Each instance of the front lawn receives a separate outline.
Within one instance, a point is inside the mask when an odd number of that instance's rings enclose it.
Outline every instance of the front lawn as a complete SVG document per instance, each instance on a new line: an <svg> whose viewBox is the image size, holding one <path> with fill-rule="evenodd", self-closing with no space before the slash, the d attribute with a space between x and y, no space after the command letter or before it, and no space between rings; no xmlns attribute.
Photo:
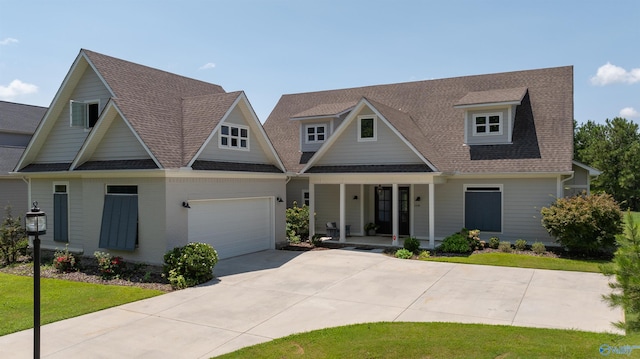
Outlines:
<svg viewBox="0 0 640 359"><path fill-rule="evenodd" d="M55 279L41 278L41 323L45 324L89 313L115 306L163 294L163 291L147 289L132 286L130 287L77 282ZM33 327L33 277L28 277L0 273L0 336Z"/></svg>
<svg viewBox="0 0 640 359"><path fill-rule="evenodd" d="M594 260L572 259L545 257L521 254L496 252L490 252L488 253L475 253L468 256L455 256L451 257L439 256L429 257L428 261L446 262L472 264L514 267L544 269L573 271L592 272L601 272L598 265L611 262L604 260Z"/></svg>
<svg viewBox="0 0 640 359"><path fill-rule="evenodd" d="M627 346L640 345L640 334L624 336L604 333L597 333L568 330L548 329L493 325L447 323L371 323L324 329L311 332L293 335L239 350L219 357L220 358L434 358L598 358L610 353L612 357L640 357L640 349L634 349L630 356L615 354L613 350Z"/></svg>

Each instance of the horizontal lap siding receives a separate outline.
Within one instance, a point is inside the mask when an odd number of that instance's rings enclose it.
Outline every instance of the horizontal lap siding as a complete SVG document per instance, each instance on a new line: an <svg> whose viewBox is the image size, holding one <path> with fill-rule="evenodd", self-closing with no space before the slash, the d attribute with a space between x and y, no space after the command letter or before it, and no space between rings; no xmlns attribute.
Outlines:
<svg viewBox="0 0 640 359"><path fill-rule="evenodd" d="M303 191L309 189L309 182L307 178L293 178L286 184L286 203L287 207L292 207L295 200L296 204L300 207L304 204L303 199Z"/></svg>
<svg viewBox="0 0 640 359"><path fill-rule="evenodd" d="M31 208L28 202L28 186L22 179L8 178L0 178L0 208L1 218L4 218L6 212L4 208L10 204L11 208L12 216L24 218L24 214Z"/></svg>
<svg viewBox="0 0 640 359"><path fill-rule="evenodd" d="M414 236L421 238L428 238L429 232L429 206L428 185L414 185L414 192L410 194L414 201L414 206L409 209L413 211L414 224L413 222L414 232ZM420 195L420 201L416 201L414 200Z"/></svg>
<svg viewBox="0 0 640 359"><path fill-rule="evenodd" d="M116 160L144 159L148 159L150 156L134 135L130 129L119 116L117 116L93 154L91 160L97 161Z"/></svg>
<svg viewBox="0 0 640 359"><path fill-rule="evenodd" d="M59 100L65 102L64 108L57 119L45 143L39 153L35 163L51 163L72 162L75 156L82 145L89 132L80 127L70 127L70 107L69 100L84 101L95 100L100 99L100 111L103 110L110 97L110 93L92 69L88 67L73 92L70 98Z"/></svg>
<svg viewBox="0 0 640 359"><path fill-rule="evenodd" d="M314 185L315 195L316 233L326 233L326 222L334 222L338 223L340 218L340 211L339 202L340 198L339 191L339 185Z"/></svg>

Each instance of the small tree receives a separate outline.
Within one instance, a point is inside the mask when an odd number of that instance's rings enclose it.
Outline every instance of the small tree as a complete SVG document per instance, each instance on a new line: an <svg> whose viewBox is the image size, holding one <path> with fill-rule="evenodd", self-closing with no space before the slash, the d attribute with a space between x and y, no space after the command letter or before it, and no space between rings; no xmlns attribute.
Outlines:
<svg viewBox="0 0 640 359"><path fill-rule="evenodd" d="M28 245L25 229L21 226L21 217L14 218L11 213L11 206L9 205L5 207L6 215L0 226L0 257L4 259L4 263L7 265L14 263L18 260L20 253L26 249Z"/></svg>
<svg viewBox="0 0 640 359"><path fill-rule="evenodd" d="M292 207L286 209L286 225L287 237L290 242L298 242L308 240L309 236L309 207L305 205L299 208L295 200Z"/></svg>
<svg viewBox="0 0 640 359"><path fill-rule="evenodd" d="M588 195L584 192L578 196L557 199L551 206L542 208L542 224L551 235L564 247L570 251L585 254L594 254L607 250L612 250L615 245L615 236L622 232L622 217L619 206L611 196L605 193Z"/></svg>
<svg viewBox="0 0 640 359"><path fill-rule="evenodd" d="M627 331L627 333L640 331L640 225L634 223L633 218L629 212L627 215L627 223L624 235L618 236L618 242L619 248L615 253L612 266L602 266L601 268L604 274L609 276L615 275L616 281L608 284L615 292L602 297L613 307L622 307L626 313L625 322L621 322L613 323L618 327Z"/></svg>

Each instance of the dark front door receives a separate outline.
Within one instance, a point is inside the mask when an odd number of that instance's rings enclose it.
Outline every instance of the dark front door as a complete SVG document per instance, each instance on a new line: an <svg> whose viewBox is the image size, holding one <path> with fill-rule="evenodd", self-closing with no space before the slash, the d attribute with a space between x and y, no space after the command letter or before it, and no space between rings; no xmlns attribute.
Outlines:
<svg viewBox="0 0 640 359"><path fill-rule="evenodd" d="M379 226L378 233L387 234L392 234L392 200L392 187L383 187L375 190L375 200L376 224ZM398 199L399 211L398 215L399 227L399 235L409 235L409 229L410 225L409 220L409 187L399 187L398 192Z"/></svg>

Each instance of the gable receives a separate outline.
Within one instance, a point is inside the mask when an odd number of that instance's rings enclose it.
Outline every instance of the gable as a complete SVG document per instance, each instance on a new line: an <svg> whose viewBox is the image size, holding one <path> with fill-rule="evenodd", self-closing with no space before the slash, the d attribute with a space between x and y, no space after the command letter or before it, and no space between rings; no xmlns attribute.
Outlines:
<svg viewBox="0 0 640 359"><path fill-rule="evenodd" d="M114 121L112 122L93 153L90 158L91 161L126 160L135 159L149 159L150 156L121 117L118 115Z"/></svg>
<svg viewBox="0 0 640 359"><path fill-rule="evenodd" d="M368 106L363 106L361 110L350 115L350 120L344 123L345 127L332 142L329 147L313 165L319 166L346 165L379 165L402 164L425 164L415 152L397 134L382 117ZM359 119L374 118L375 124L375 140L359 141Z"/></svg>

